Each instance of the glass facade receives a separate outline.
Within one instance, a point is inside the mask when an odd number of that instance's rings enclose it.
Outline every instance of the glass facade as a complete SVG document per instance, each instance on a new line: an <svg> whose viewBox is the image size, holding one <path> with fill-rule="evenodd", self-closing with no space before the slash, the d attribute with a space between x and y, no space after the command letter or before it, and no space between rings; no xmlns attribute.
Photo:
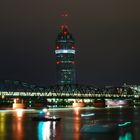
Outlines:
<svg viewBox="0 0 140 140"><path fill-rule="evenodd" d="M66 84L75 84L75 79L76 81L75 74L75 46L74 42L75 43L71 33L69 33L67 26L61 26L61 30L56 39L56 46L55 50L56 62L56 76L57 84L61 85Z"/></svg>

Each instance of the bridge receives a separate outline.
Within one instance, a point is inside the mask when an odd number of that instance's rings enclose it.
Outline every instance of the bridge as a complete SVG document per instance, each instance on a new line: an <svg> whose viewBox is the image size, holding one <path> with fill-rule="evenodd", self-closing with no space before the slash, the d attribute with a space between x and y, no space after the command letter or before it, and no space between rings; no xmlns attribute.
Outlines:
<svg viewBox="0 0 140 140"><path fill-rule="evenodd" d="M140 86L136 85L125 85L118 87L107 86L105 87L100 88L88 85L77 85L79 84L71 85L62 85L64 86L56 85L46 87L42 87L24 82L19 81L3 80L5 81L0 81L0 95L1 97L14 98L23 98L30 97L34 98L39 97L63 99L90 99L101 98L106 99L104 98L113 99L117 99L115 98L124 99L140 99Z"/></svg>

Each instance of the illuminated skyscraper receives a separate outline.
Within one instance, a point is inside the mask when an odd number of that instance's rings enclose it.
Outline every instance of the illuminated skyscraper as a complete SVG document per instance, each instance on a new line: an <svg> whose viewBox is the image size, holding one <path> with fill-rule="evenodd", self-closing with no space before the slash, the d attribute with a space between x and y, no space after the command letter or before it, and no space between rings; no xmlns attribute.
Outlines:
<svg viewBox="0 0 140 140"><path fill-rule="evenodd" d="M69 33L68 28L66 25L62 25L61 28L61 30L56 39L56 46L55 50L56 60L56 76L57 84L61 85L70 84L75 84L76 80L75 73L75 46L74 44L75 42L73 38L71 33Z"/></svg>

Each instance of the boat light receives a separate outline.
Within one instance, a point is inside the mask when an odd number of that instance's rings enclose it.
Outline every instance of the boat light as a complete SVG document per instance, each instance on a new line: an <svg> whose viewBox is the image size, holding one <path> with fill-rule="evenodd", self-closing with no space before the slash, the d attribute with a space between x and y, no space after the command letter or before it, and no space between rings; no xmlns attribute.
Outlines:
<svg viewBox="0 0 140 140"><path fill-rule="evenodd" d="M126 123L118 124L119 127L129 125L127 124L131 124L131 122L124 122Z"/></svg>

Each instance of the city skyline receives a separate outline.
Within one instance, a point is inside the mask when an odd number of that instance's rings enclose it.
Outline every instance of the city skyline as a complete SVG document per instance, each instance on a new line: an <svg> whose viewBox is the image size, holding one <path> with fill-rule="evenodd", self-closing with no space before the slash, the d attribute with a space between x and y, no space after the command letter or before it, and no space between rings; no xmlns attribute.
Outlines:
<svg viewBox="0 0 140 140"><path fill-rule="evenodd" d="M55 83L55 74L56 70L55 63L55 41L56 37L59 32L59 28L61 24L67 24L76 41L76 67L77 83L82 84L97 85L119 85L124 83L133 84L139 84L140 80L139 77L140 65L139 67L140 54L139 56L140 48L139 36L140 32L140 19L139 15L140 11L139 6L140 2L128 0L120 1L111 0L105 1L102 0L96 1L89 0L88 2L84 1L76 0L67 1L63 0L57 1L53 0L49 1L44 1L31 0L27 2L15 0L13 1L8 0L0 2L0 8L2 12L0 12L0 63L1 67L0 72L1 73L0 80L6 79L13 80L17 80L44 85L50 85ZM69 14L67 18L62 18L63 13Z"/></svg>

